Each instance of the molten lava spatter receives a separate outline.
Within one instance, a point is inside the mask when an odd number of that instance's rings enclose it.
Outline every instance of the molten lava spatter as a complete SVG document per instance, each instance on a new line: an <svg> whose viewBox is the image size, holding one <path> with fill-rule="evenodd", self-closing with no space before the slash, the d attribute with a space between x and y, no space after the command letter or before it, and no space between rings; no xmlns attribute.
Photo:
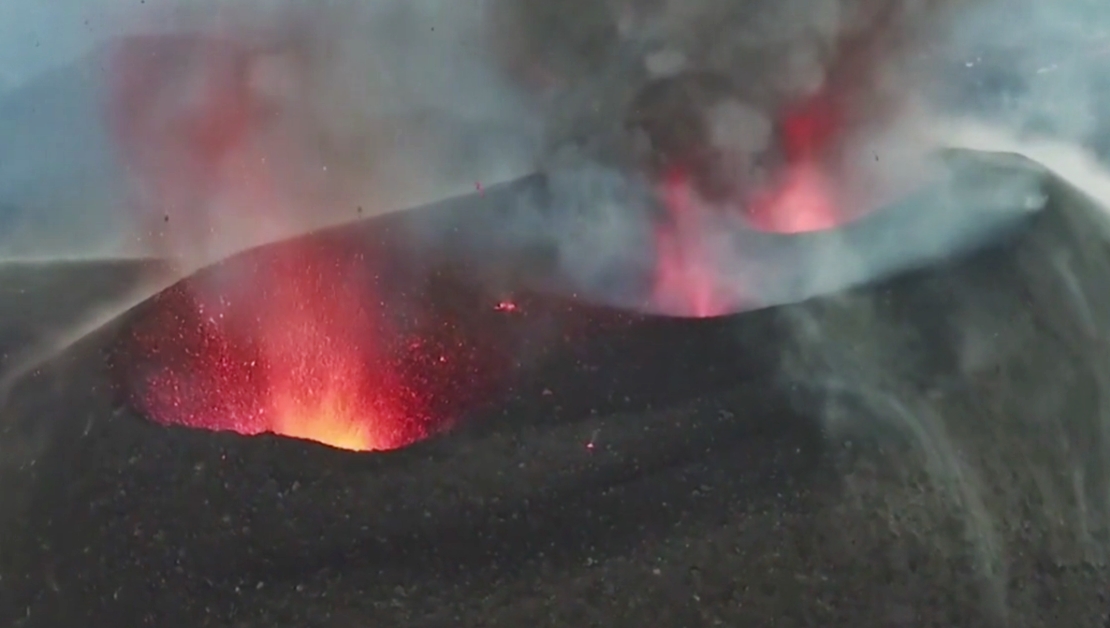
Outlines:
<svg viewBox="0 0 1110 628"><path fill-rule="evenodd" d="M487 338L464 332L447 315L429 312L420 299L403 300L395 294L387 301L379 292L380 279L369 274L364 259L327 247L298 244L252 262L215 269L213 277L179 285L153 300L150 315L141 318L117 356L136 405L158 423L249 434L271 433L315 441L349 450L389 450L412 444L453 424L462 409L479 403L492 391L500 363ZM230 283L219 291L212 288L226 275Z"/></svg>
<svg viewBox="0 0 1110 628"><path fill-rule="evenodd" d="M392 449L422 439L451 419L433 400L469 367L466 354L451 346L450 330L403 329L380 309L374 281L355 253L308 244L282 247L260 259L217 268L210 280L179 285L156 299L156 312L140 325L125 353L127 388L138 392L134 402L157 422L251 434L271 432L355 450ZM128 39L115 56L110 117L120 151L136 180L138 219L152 227L160 255L181 259L210 254L214 236L227 237L229 225L248 225L251 236L280 222L284 231L296 231L313 213L290 199L265 155L252 148L252 136L266 120L251 83L253 52L232 42L200 36ZM411 354L396 350L402 335L428 332L436 341ZM290 162L296 162L298 146L284 144Z"/></svg>
<svg viewBox="0 0 1110 628"><path fill-rule="evenodd" d="M744 306L744 269L737 260L743 259L742 252L731 251L727 234L721 238L720 231L742 228L778 233L799 233L831 229L843 223L847 216L837 207L835 191L822 165L823 153L835 139L843 124L833 100L823 93L788 113L782 124L784 166L763 188L746 191L744 195L722 204L708 202L699 195L688 170L682 165L671 167L663 178L660 196L667 215L657 226L655 231L656 263L651 299L653 308L672 315L703 318L727 314Z"/></svg>

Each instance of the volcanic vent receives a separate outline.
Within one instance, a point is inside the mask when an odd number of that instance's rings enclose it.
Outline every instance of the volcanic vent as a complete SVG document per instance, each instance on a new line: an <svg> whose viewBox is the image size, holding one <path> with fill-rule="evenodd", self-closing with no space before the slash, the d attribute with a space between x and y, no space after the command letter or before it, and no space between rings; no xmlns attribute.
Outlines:
<svg viewBox="0 0 1110 628"><path fill-rule="evenodd" d="M270 432L352 450L395 450L449 427L464 411L488 400L504 377L510 358L496 341L496 324L474 325L474 319L513 316L512 305L471 295L464 297L442 270L423 274L390 261L378 246L353 247L350 241L326 237L304 238L250 252L209 269L161 293L135 313L134 322L115 354L118 372L136 406L158 423L251 434Z"/></svg>
<svg viewBox="0 0 1110 628"><path fill-rule="evenodd" d="M557 258L543 254L542 238L503 238L491 225L510 223L512 213L534 211L521 199L549 199L543 180L535 177L472 197L342 227L247 251L178 283L133 311L111 359L118 386L133 406L157 423L254 435L272 433L359 451L396 449L423 440L504 399L551 388L535 375L562 363L579 381L566 389L591 388L596 399L623 397L641 406L667 385L645 383L681 379L667 366L680 354L697 361L694 347L726 359L730 343L711 348L721 321L688 321L596 305L549 290L568 285ZM933 257L972 246L1036 207L1036 179L1000 157L978 162L959 152L940 160L942 177L901 203L838 228L789 234L730 228L709 247L687 240L685 250L668 247L678 242L657 238L654 262L619 270L626 283L642 286L639 309L711 319L741 309L758 309L835 291L928 263ZM681 180L663 196L664 205L681 218L700 209L685 205ZM726 385L727 376L708 376L693 389L707 390ZM677 253L710 254L704 267L672 256ZM918 233L913 242L889 243L889 233ZM634 355L647 356L633 370L619 365ZM703 329L688 337L666 331L680 328ZM708 233L703 224L685 234ZM534 229L541 235L550 231L542 222ZM722 293L720 287L743 289L735 294Z"/></svg>
<svg viewBox="0 0 1110 628"><path fill-rule="evenodd" d="M1027 160L997 155L962 155L943 188L825 234L745 234L746 254L760 272L802 292L761 292L756 311L702 320L633 314L521 291L515 295L469 280L490 275L399 250L405 219L373 221L251 251L201 273L132 311L11 384L5 409L5 448L32 433L39 447L20 464L0 467L16 508L4 513L3 595L0 617L14 625L287 626L386 623L433 627L456 615L463 626L542 621L548 599L582 599L598 617L634 617L643 626L657 614L680 626L691 612L721 615L729 625L763 624L776 617L825 625L883 623L890 615L889 598L943 626L957 616L996 626L999 573L1076 593L1074 610L1099 618L1107 573L1097 539L1105 534L1105 478L1098 409L1105 369L1099 320L1105 319L1105 217L1083 196ZM354 456L294 439L164 427L214 408L271 413L249 431L273 430L288 371L260 361L287 354L250 339L258 317L235 312L233 284L256 303L300 314L297 298L344 304L329 291L361 267L360 329L392 333L337 344L326 332L318 347L354 347L399 368L401 394L374 396L381 388L358 389L368 412L399 407L410 412L390 447L463 423L448 434L388 453ZM851 250L871 270L893 260L891 275L841 275L832 283L795 284ZM440 357L431 351L407 360L406 332L439 338L437 347L475 349L458 369L430 370ZM1033 625L1055 625L1041 588L1010 588L1006 605ZM341 273L337 281L267 287L262 271L295 267ZM909 258L904 241L885 246L875 235L897 228L920 234ZM182 367L233 366L228 380ZM815 290L826 296L776 308L775 302ZM298 374L315 385L333 370L307 368ZM584 582L615 594L576 597ZM405 395L429 379L432 397ZM1063 494L1076 500L1051 509L1041 505ZM295 399L315 411L325 395ZM954 233L976 243L953 252ZM478 388L458 389L450 378L459 375ZM159 372L181 384L158 389Z"/></svg>

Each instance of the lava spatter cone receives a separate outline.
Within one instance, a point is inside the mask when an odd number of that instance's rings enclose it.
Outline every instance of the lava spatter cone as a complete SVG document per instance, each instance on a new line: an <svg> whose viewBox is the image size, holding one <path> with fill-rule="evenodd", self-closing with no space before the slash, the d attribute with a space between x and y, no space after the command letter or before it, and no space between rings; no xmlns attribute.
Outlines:
<svg viewBox="0 0 1110 628"><path fill-rule="evenodd" d="M954 223L955 208L925 216L913 206L940 207L953 194L926 194L831 233L739 235L747 255L779 273L755 294L749 313L700 319L640 314L551 295L560 282L546 256L508 246L472 268L450 257L489 243L479 232L436 242L414 255L399 234L439 224L444 233L474 218L468 211L512 212L513 203L496 206L497 191L249 251L222 265L250 278L257 269L281 267L282 251L323 251L338 256L309 269L371 269L339 298L317 277L273 287L252 278L248 301L298 323L303 303L341 313L342 330L302 325L269 348L249 338L255 319L240 320L233 303L205 301L223 272L212 268L129 312L15 382L5 406L6 448L18 437L38 445L32 463L5 467L3 481L25 498L17 516L5 517L3 571L19 595L4 599L4 617L34 617L32 625L234 624L282 617L288 625L392 595L411 578L436 582L437 595L408 595L397 607L426 619L444 611L512 618L512 604L487 609L482 587L535 567L554 588L600 576L643 588L628 559L646 552L698 561L700 576L742 581L746 602L721 611L738 620L797 613L831 622L843 610L861 625L887 617L887 607L827 600L885 600L930 590L930 612L987 619L998 607L998 573L1029 574L1043 561L1083 563L1095 571L1059 570L1071 590L1105 590L1106 577L1094 555L1106 526L1104 446L1098 404L1105 391L1106 284L1110 279L1107 220L1096 205L1037 165L1013 157L964 154L961 180L1010 194L956 195L983 201L957 215L1006 220ZM385 417L395 410L416 426L373 431L384 452L348 452L294 438L270 436L288 405L347 417L333 390L367 401L357 417ZM881 277L858 274L807 283L810 273L846 250L872 261L898 259ZM549 274L513 290L484 280L488 267ZM481 357L458 365L434 371L439 347L457 349L459 341ZM351 392L329 376L386 363L389 376L359 375ZM313 383L308 400L281 396L289 372ZM1011 590L1004 603L1034 618L1037 595ZM1074 495L1054 510L1030 508L1030 495ZM197 424L172 416L210 417L231 408L240 423ZM325 370L291 360L285 349L307 345L300 355L332 361ZM888 244L877 236L909 225L914 236ZM793 593L791 609L775 602L770 586ZM959 235L967 245L937 260ZM746 569L737 571L733 554L742 546ZM431 340L432 349L412 348L412 338ZM211 376L212 365L226 365L228 375ZM365 288L369 302L346 300ZM177 385L157 387L169 372ZM152 340L160 328L179 332ZM913 555L913 570L896 558Z"/></svg>

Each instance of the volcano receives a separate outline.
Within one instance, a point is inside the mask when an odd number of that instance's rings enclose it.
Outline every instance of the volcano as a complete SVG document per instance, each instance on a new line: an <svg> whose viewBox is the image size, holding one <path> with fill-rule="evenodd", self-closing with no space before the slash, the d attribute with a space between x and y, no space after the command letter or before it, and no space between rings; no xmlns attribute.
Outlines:
<svg viewBox="0 0 1110 628"><path fill-rule="evenodd" d="M1110 471L1103 408L1110 233L1102 208L1052 173L1018 156L962 153L945 184L835 230L786 235L750 230L735 237L753 287L737 314L696 318L663 315L649 308L656 284L653 259L618 270L630 292L612 300L574 292L559 251L539 227L528 237L497 235L476 213L508 218L548 196L543 178L246 251L165 289L50 358L4 379L3 491L0 616L11 626L89 626L616 625L1056 625L1101 626L1107 616ZM15 282L64 281L71 268L10 269ZM46 294L7 301L23 313L52 311ZM848 253L855 263L826 272Z"/></svg>

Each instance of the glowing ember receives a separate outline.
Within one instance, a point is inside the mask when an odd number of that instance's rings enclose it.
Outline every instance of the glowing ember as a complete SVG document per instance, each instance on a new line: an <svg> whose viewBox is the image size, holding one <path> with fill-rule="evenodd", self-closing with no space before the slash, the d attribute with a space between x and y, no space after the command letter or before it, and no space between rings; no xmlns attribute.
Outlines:
<svg viewBox="0 0 1110 628"><path fill-rule="evenodd" d="M274 433L356 450L392 449L415 442L452 423L460 405L481 398L491 384L478 370L488 365L450 322L426 314L416 302L382 304L378 281L361 250L301 242L219 267L204 278L176 287L155 299L153 312L139 323L119 355L125 387L142 410L157 422L247 434ZM253 140L269 117L250 81L257 55L238 45L197 36L136 40L120 49L115 61L110 120L123 156L138 182L140 220L155 216L161 255L182 258L210 253L214 235L227 236L234 225L246 225L247 236L277 226L279 231L301 231L313 213L286 190L287 173L277 172ZM297 163L299 145L274 144L290 153L284 163ZM403 317L388 308L410 308Z"/></svg>
<svg viewBox="0 0 1110 628"><path fill-rule="evenodd" d="M673 315L703 318L727 314L743 303L743 278L736 276L736 256L728 250L727 238L715 238L717 230L737 228L740 223L727 221L718 208L714 208L699 196L688 172L681 166L670 168L663 181L661 197L668 215L655 231L656 266L651 300L655 308ZM843 125L832 98L822 93L788 113L783 122L783 147L787 164L767 188L751 191L748 196L733 200L725 213L743 217L744 228L777 233L798 233L831 229L843 223L846 218L835 203L835 192L822 167L823 155Z"/></svg>
<svg viewBox="0 0 1110 628"><path fill-rule="evenodd" d="M117 356L135 403L157 422L249 434L273 433L353 450L383 450L403 447L452 425L462 409L482 402L493 389L498 360L488 338L464 332L442 312L431 312L418 300L394 300L386 306L374 289L380 282L367 274L366 260L331 251L332 247L302 245L283 248L278 254L258 261L234 281L230 290L208 292L208 282L241 267L217 268L217 276L160 294Z"/></svg>
<svg viewBox="0 0 1110 628"><path fill-rule="evenodd" d="M389 393L397 388L387 372L374 371L369 366L380 359L375 333L363 311L363 300L357 286L348 284L342 277L323 273L320 263L293 256L293 263L303 263L306 268L285 267L279 276L262 277L274 282L267 292L267 308L258 314L258 338L264 362L268 368L267 403L272 422L270 432L323 442L334 446L360 450L395 448L424 437L423 426L403 426L402 412Z"/></svg>

